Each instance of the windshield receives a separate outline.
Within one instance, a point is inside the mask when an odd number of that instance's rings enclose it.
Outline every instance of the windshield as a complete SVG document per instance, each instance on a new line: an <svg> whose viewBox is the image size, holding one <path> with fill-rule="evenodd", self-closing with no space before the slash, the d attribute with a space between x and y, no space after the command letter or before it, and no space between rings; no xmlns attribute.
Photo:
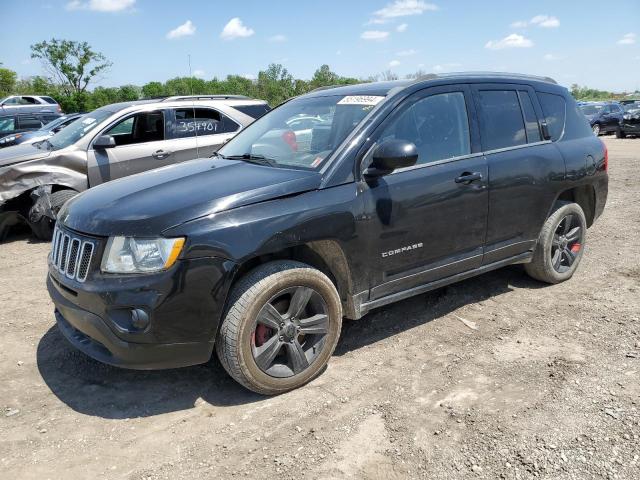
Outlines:
<svg viewBox="0 0 640 480"><path fill-rule="evenodd" d="M603 106L601 105L583 105L579 107L582 111L584 115L595 115L599 113L603 108Z"/></svg>
<svg viewBox="0 0 640 480"><path fill-rule="evenodd" d="M320 97L295 99L271 111L256 121L239 134L218 152L222 157L252 160L266 160L270 165L309 169L318 169L326 158L338 147L355 127L384 97L378 96L352 96L335 95Z"/></svg>
<svg viewBox="0 0 640 480"><path fill-rule="evenodd" d="M57 150L68 147L76 142L83 137L100 123L113 114L111 110L98 109L81 117L48 139L48 142L53 150Z"/></svg>
<svg viewBox="0 0 640 480"><path fill-rule="evenodd" d="M628 112L640 109L640 103L631 103L629 104L624 104L623 107L626 112Z"/></svg>
<svg viewBox="0 0 640 480"><path fill-rule="evenodd" d="M42 128L42 130L51 130L65 123L65 122L69 122L70 120L68 116L63 116L56 119L45 124Z"/></svg>

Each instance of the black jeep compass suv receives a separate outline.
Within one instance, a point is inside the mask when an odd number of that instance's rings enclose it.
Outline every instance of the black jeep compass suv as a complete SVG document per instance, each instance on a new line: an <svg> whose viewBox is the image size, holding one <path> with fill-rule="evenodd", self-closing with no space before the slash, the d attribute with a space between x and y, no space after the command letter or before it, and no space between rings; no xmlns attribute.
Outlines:
<svg viewBox="0 0 640 480"><path fill-rule="evenodd" d="M457 74L425 77L414 81L382 82L318 90L286 102L252 124L210 158L200 159L139 174L90 189L68 202L60 212L49 259L48 286L60 330L75 347L101 362L136 369L177 367L207 362L214 349L227 372L245 387L264 394L275 394L301 386L318 375L327 363L340 336L342 317L357 319L378 307L510 264L523 263L530 276L551 284L570 279L582 259L587 229L603 211L608 190L607 149L593 133L568 91L547 78L497 74Z"/></svg>

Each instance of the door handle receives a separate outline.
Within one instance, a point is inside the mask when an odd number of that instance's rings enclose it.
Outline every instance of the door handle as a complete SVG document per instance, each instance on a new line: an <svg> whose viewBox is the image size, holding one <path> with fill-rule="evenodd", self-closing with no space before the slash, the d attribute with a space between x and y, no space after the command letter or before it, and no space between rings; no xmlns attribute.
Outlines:
<svg viewBox="0 0 640 480"><path fill-rule="evenodd" d="M459 183L468 185L469 184L474 181L482 180L483 176L480 172L464 172L459 176L455 178L455 183Z"/></svg>
<svg viewBox="0 0 640 480"><path fill-rule="evenodd" d="M160 160L166 158L172 154L172 152L168 151L160 150L158 150L151 155L156 159Z"/></svg>

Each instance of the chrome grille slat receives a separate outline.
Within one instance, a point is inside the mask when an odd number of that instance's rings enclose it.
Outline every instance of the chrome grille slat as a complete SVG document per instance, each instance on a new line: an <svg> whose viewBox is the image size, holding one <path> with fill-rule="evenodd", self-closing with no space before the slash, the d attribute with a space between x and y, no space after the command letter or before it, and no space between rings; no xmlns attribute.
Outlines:
<svg viewBox="0 0 640 480"><path fill-rule="evenodd" d="M56 226L54 233L52 244L51 258L52 266L56 269L63 275L71 279L75 279L79 282L84 282L87 278L96 247L96 243L92 240L84 239L80 236L70 233L65 232Z"/></svg>

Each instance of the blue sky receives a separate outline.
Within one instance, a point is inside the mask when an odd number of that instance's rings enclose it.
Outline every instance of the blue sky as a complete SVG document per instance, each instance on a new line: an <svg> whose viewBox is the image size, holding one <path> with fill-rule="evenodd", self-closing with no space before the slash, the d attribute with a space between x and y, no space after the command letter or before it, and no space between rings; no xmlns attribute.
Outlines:
<svg viewBox="0 0 640 480"><path fill-rule="evenodd" d="M564 86L574 83L618 91L640 89L640 0L617 0L613 9L601 1L500 1L342 0L200 1L178 0L3 0L0 62L24 76L43 74L41 64L29 59L29 45L52 37L87 41L115 64L100 83L109 86L131 83L141 85L152 80L164 80L188 73L187 54L191 55L193 73L204 78L229 74L254 75L270 63L282 63L296 78L309 78L317 67L325 63L339 74L364 78L389 69L401 76L420 70L428 72L480 70L520 72L552 76Z"/></svg>

